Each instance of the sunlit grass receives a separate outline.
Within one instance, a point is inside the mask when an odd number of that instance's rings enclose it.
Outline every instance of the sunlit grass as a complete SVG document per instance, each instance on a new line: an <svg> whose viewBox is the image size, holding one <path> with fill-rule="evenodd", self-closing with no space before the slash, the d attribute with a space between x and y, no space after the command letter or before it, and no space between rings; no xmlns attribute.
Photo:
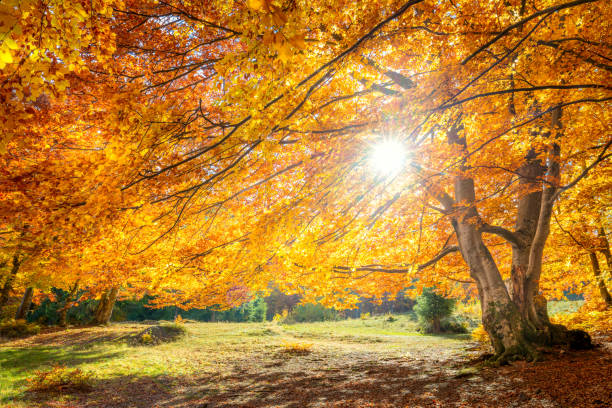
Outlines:
<svg viewBox="0 0 612 408"><path fill-rule="evenodd" d="M356 352L378 353L382 356L408 356L415 352L435 358L463 350L470 335L423 335L417 331L417 321L411 315L394 315L392 319L386 315L360 319L351 319L338 321L281 325L274 323L184 323L188 334L173 342L156 345L128 345L124 337L141 331L147 326L130 324L114 324L107 328L74 329L57 333L52 343L45 344L45 334L35 338L39 342L17 341L0 344L0 406L29 407L28 402L20 402L26 394L26 378L32 376L35 370L46 369L58 364L92 373L94 381L114 380L135 381L142 377L188 379L192 376L209 374L220 375L231 371L233 366L255 364L265 365L277 359L285 344L309 344L313 354L322 357L329 355L339 356ZM565 302L551 307L570 311L580 305Z"/></svg>

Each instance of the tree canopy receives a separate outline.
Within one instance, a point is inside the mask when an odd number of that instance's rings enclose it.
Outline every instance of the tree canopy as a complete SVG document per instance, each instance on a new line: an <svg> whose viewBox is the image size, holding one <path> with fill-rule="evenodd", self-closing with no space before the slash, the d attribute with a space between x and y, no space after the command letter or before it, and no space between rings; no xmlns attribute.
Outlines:
<svg viewBox="0 0 612 408"><path fill-rule="evenodd" d="M232 1L101 1L61 2L7 1L0 6L0 97L2 113L0 217L2 246L7 268L17 256L29 265L19 277L20 286L79 285L92 288L92 296L116 285L131 293L152 293L160 305L200 306L241 304L253 293L269 291L271 281L282 290L330 305L354 306L360 297L394 294L403 289L428 287L481 299L485 326L499 355L510 351L534 354L530 343L568 337L541 313L540 295L560 297L564 290L597 281L577 246L589 256L610 230L610 102L612 98L609 31L612 13L609 2L598 0L551 1L333 1L261 0ZM381 143L401 162L385 171L371 164Z"/></svg>

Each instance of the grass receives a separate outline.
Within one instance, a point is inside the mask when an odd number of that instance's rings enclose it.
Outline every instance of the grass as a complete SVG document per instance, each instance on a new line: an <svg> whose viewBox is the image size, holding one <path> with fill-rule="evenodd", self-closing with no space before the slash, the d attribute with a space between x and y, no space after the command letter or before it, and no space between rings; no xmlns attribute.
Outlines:
<svg viewBox="0 0 612 408"><path fill-rule="evenodd" d="M369 370L387 374L386 364L413 364L391 374L399 376L397 381L404 381L405 370L417 379L429 370L440 369L439 362L466 357L466 349L472 346L468 335L423 335L417 331L417 323L408 315L395 315L392 322L385 316L337 321L283 325L272 323L207 323L185 322L186 335L167 343L134 346L127 340L145 329L146 325L131 323L114 324L109 327L79 328L41 334L33 337L0 343L0 407L20 408L49 406L50 401L71 401L66 406L81 406L72 402L75 398L87 402L86 406L106 406L106 395L115 394L120 402L113 406L191 406L192 401L221 397L232 406L249 403L246 397L259 398L271 392L266 388L277 384L281 394L288 386L279 384L278 378L298 381L301 375L307 375L316 383L322 377L333 376L341 372L350 374L349 385L361 380L359 374ZM91 374L95 390L88 394L41 395L34 399L27 391L27 380L40 370L48 370L57 365ZM549 303L549 314L572 310L580 306L577 301ZM328 386L323 384L320 392L327 392ZM134 389L141 390L135 396Z"/></svg>
<svg viewBox="0 0 612 408"><path fill-rule="evenodd" d="M551 301L547 303L548 314L551 316L557 314L570 314L575 312L584 304L584 300L577 300L573 301L567 300L561 300L559 301Z"/></svg>
<svg viewBox="0 0 612 408"><path fill-rule="evenodd" d="M36 370L48 369L57 364L93 373L95 381L101 382L127 378L188 378L195 375L212 374L226 374L238 366L252 364L265 364L278 358L278 352L286 349L288 344L308 344L308 349L324 354L350 353L373 344L378 351L397 355L439 347L455 352L466 343L462 336L425 336L416 332L416 323L406 316L397 316L394 322L386 322L386 315L365 320L353 319L336 322L302 323L282 326L271 323L184 323L188 334L174 342L150 346L133 347L124 340L129 336L142 331L145 326L137 324L114 324L107 328L72 329L65 332L38 335L32 339L17 340L0 345L0 404L12 403L12 407L32 406L26 399L26 378L31 377Z"/></svg>

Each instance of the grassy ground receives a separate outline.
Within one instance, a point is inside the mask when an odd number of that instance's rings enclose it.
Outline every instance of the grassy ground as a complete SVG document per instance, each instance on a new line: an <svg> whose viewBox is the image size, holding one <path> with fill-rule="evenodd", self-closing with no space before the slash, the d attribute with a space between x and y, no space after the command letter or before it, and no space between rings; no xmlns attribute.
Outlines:
<svg viewBox="0 0 612 408"><path fill-rule="evenodd" d="M468 360L478 353L467 335L429 336L417 334L415 322L404 316L396 316L397 320L390 322L385 317L282 326L269 323L184 323L188 334L177 341L153 346L135 346L126 341L127 337L148 327L141 324L114 324L107 328L81 328L43 334L25 339L0 344L0 406L7 407L274 407L307 407L486 406L557 407L564 397L545 392L546 384L530 391L521 383L528 374L520 364L506 369L511 371L466 368ZM54 363L92 373L95 388L88 392L33 393L26 391L26 378L34 376L34 371L51 367ZM610 354L599 351L568 357L594 369L584 378L608 378L612 373ZM612 389L593 390L598 384L569 384L584 391L586 399L593 402L592 394L602 392L612 393ZM550 375L565 371L550 367Z"/></svg>

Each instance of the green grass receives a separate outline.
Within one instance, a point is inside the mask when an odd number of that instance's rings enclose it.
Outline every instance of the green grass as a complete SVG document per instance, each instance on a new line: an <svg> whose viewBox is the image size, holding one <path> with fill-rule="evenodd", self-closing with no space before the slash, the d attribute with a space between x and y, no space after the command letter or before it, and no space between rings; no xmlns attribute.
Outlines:
<svg viewBox="0 0 612 408"><path fill-rule="evenodd" d="M35 337L33 343L29 339L6 343L0 346L0 404L12 403L12 407L32 406L26 398L26 380L37 370L49 368L55 363L93 373L94 380L99 382L143 378L186 378L197 375L221 375L239 365L259 364L263 367L279 359L279 350L288 342L313 343L313 349L323 356L340 355L373 350L397 356L415 352L444 351L454 353L465 345L465 336L425 336L416 332L416 323L407 316L395 316L396 320L388 323L385 315L364 320L354 319L334 322L302 323L282 326L271 323L186 323L187 335L174 342L151 346L130 346L122 337L143 330L146 326L131 324L116 324L107 329L74 329L53 336L49 341L45 334ZM108 335L115 332L117 336Z"/></svg>
<svg viewBox="0 0 612 408"><path fill-rule="evenodd" d="M578 300L574 301L566 300L561 300L559 301L552 301L548 302L547 307L549 315L560 314L570 314L575 312L584 304L584 300Z"/></svg>

